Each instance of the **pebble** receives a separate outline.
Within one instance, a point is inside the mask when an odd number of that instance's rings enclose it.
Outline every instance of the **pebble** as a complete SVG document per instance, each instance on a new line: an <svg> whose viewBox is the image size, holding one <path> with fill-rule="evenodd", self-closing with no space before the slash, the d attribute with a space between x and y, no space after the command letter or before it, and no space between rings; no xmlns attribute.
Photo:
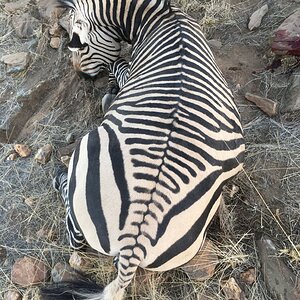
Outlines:
<svg viewBox="0 0 300 300"><path fill-rule="evenodd" d="M240 274L240 280L245 283L249 285L252 285L256 280L256 272L255 268L251 268L245 271Z"/></svg>
<svg viewBox="0 0 300 300"><path fill-rule="evenodd" d="M14 264L11 271L11 278L12 282L19 285L23 287L27 287L34 284L45 282L49 276L49 269L43 262L33 258L29 257L24 257L17 260Z"/></svg>
<svg viewBox="0 0 300 300"><path fill-rule="evenodd" d="M6 160L9 161L13 161L17 159L18 155L15 151L14 153L12 153L8 156Z"/></svg>
<svg viewBox="0 0 300 300"><path fill-rule="evenodd" d="M10 74L19 72L24 70L28 67L31 60L31 56L29 52L17 52L19 53L10 54L2 56L0 61L7 65L7 73Z"/></svg>
<svg viewBox="0 0 300 300"><path fill-rule="evenodd" d="M51 156L52 150L53 149L51 145L50 144L46 144L41 148L39 149L34 158L37 162L44 165L45 164L49 161Z"/></svg>
<svg viewBox="0 0 300 300"><path fill-rule="evenodd" d="M22 298L21 294L17 291L15 290L11 290L7 292L4 297L4 300L21 300Z"/></svg>
<svg viewBox="0 0 300 300"><path fill-rule="evenodd" d="M18 155L24 158L29 156L31 154L31 150L27 145L23 144L16 144L14 145L14 149L18 154Z"/></svg>
<svg viewBox="0 0 300 300"><path fill-rule="evenodd" d="M60 47L61 41L60 37L52 37L50 40L50 44L51 48L56 49L58 49Z"/></svg>
<svg viewBox="0 0 300 300"><path fill-rule="evenodd" d="M232 277L227 280L222 281L221 284L222 289L226 297L226 299L235 300L242 300L246 298L244 298L244 294L243 292L239 286L236 281L233 277Z"/></svg>
<svg viewBox="0 0 300 300"><path fill-rule="evenodd" d="M258 28L261 25L262 19L266 14L268 11L268 6L269 5L265 4L253 13L250 18L248 25L248 28L251 32L254 29Z"/></svg>

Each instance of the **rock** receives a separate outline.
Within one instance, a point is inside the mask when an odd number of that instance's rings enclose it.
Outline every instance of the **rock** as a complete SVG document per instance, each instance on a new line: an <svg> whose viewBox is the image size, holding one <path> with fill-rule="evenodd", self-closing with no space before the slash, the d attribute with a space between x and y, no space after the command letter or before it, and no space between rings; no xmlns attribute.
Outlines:
<svg viewBox="0 0 300 300"><path fill-rule="evenodd" d="M222 291L223 291L226 297L226 299L235 300L244 300L245 298L243 291L241 289L234 278L229 278L228 280L224 281L221 282Z"/></svg>
<svg viewBox="0 0 300 300"><path fill-rule="evenodd" d="M84 277L71 267L69 264L65 263L57 263L54 267L51 272L51 275L53 282L57 283L60 282L70 282L74 281L75 282L82 279L83 281L84 279Z"/></svg>
<svg viewBox="0 0 300 300"><path fill-rule="evenodd" d="M21 294L17 291L15 290L11 290L7 292L4 297L4 300L21 300L22 298Z"/></svg>
<svg viewBox="0 0 300 300"><path fill-rule="evenodd" d="M54 23L53 23L51 27L49 29L49 34L53 37L60 37L62 33L62 29L60 25L56 22Z"/></svg>
<svg viewBox="0 0 300 300"><path fill-rule="evenodd" d="M77 139L74 143L68 145L60 148L58 150L58 157L69 156L71 156L76 147L80 142L81 139Z"/></svg>
<svg viewBox="0 0 300 300"><path fill-rule="evenodd" d="M20 1L10 2L6 3L4 7L4 10L10 13L14 13L18 10L24 9L28 4L29 4L30 0L18 0Z"/></svg>
<svg viewBox="0 0 300 300"><path fill-rule="evenodd" d="M2 56L1 60L0 61L7 65L7 73L10 74L19 72L25 70L28 66L31 60L31 56L29 52L20 52L18 53L10 54Z"/></svg>
<svg viewBox="0 0 300 300"><path fill-rule="evenodd" d="M31 16L27 13L25 13L21 15L14 15L12 18L12 24L18 37L23 38L27 38L33 35L34 33L34 29L36 29L39 23L39 21Z"/></svg>
<svg viewBox="0 0 300 300"><path fill-rule="evenodd" d="M268 5L266 4L264 5L253 13L250 18L248 25L248 27L250 31L257 28L261 25L262 18L265 16L268 11Z"/></svg>
<svg viewBox="0 0 300 300"><path fill-rule="evenodd" d="M11 274L11 278L12 282L19 285L23 287L27 287L34 284L45 282L49 276L49 270L48 268L43 262L30 257L24 257L19 259L15 262L15 263L12 268Z"/></svg>
<svg viewBox="0 0 300 300"><path fill-rule="evenodd" d="M36 198L32 197L29 197L25 199L24 202L25 204L31 207L34 207L36 203Z"/></svg>
<svg viewBox="0 0 300 300"><path fill-rule="evenodd" d="M58 37L52 37L50 40L50 44L51 48L56 49L58 49L59 48L61 43L61 39Z"/></svg>
<svg viewBox="0 0 300 300"><path fill-rule="evenodd" d="M206 239L202 248L201 249L192 260L180 267L190 278L195 280L202 281L206 280L210 278L214 275L215 268L219 261L214 249L214 244L210 240Z"/></svg>
<svg viewBox="0 0 300 300"><path fill-rule="evenodd" d="M245 96L246 99L254 103L264 112L269 116L271 117L276 115L278 112L278 104L277 102L267 98L256 95L250 93L246 93Z"/></svg>
<svg viewBox="0 0 300 300"><path fill-rule="evenodd" d="M209 40L207 41L209 46L217 50L221 49L222 45L221 41L214 39Z"/></svg>
<svg viewBox="0 0 300 300"><path fill-rule="evenodd" d="M27 145L23 144L16 144L14 145L14 149L18 154L18 155L24 158L29 156L31 154L31 150Z"/></svg>
<svg viewBox="0 0 300 300"><path fill-rule="evenodd" d="M66 155L67 156L63 156L60 158L62 163L68 168L69 166L70 161L71 157Z"/></svg>
<svg viewBox="0 0 300 300"><path fill-rule="evenodd" d="M11 161L13 161L17 159L18 155L15 151L14 153L12 153L8 156L6 160Z"/></svg>
<svg viewBox="0 0 300 300"><path fill-rule="evenodd" d="M300 25L299 27L300 21L300 9L298 9L283 22L274 33L272 40L271 47L272 51L276 54L281 55L291 55L300 56Z"/></svg>
<svg viewBox="0 0 300 300"><path fill-rule="evenodd" d="M300 72L297 74L293 74L291 77L290 83L286 93L285 101L282 105L281 112L292 112L298 110L300 110Z"/></svg>
<svg viewBox="0 0 300 300"><path fill-rule="evenodd" d="M88 258L81 256L83 255L78 252L74 251L71 256L69 260L69 263L72 268L78 271L83 272L84 272L92 266L92 265L91 261L87 259Z"/></svg>
<svg viewBox="0 0 300 300"><path fill-rule="evenodd" d="M256 280L256 272L255 268L251 268L245 271L240 274L240 280L245 283L249 285L252 285Z"/></svg>
<svg viewBox="0 0 300 300"><path fill-rule="evenodd" d="M280 257L275 245L271 239L266 236L262 236L260 239L256 240L257 249L259 258L261 263L261 269L263 276L265 282L270 292L274 297L274 299L287 300L300 300L300 287L299 282L297 283L298 279L288 267L285 263L282 257Z"/></svg>
<svg viewBox="0 0 300 300"><path fill-rule="evenodd" d="M238 193L239 189L239 187L233 184L232 185L232 186L229 197L232 198L233 198L236 193Z"/></svg>
<svg viewBox="0 0 300 300"><path fill-rule="evenodd" d="M49 160L51 156L52 150L52 146L50 144L46 144L46 145L39 149L34 158L38 163L42 164L46 164Z"/></svg>

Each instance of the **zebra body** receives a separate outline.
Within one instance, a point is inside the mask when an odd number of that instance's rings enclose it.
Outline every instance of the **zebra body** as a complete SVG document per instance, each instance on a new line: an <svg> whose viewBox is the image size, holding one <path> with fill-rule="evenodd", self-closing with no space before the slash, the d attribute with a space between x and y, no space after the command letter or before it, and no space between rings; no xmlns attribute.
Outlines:
<svg viewBox="0 0 300 300"><path fill-rule="evenodd" d="M111 21L112 31L122 39L132 42L133 48L130 65L125 66L123 60L113 59L109 62L110 70L116 77L120 90L111 104L100 126L83 137L73 154L68 171L68 206L76 230L82 232L88 244L101 253L118 257L118 276L101 294L89 299L121 299L125 288L130 282L138 266L151 270L162 271L178 267L191 259L202 245L206 230L219 205L224 184L241 170L244 150L244 143L239 114L230 91L196 22L163 0L83 1L60 1L74 8L76 12L94 21L100 19L106 27ZM87 50L82 49L76 54L87 67ZM91 58L90 75L99 70L99 66ZM94 22L91 26L93 35L98 28ZM90 42L83 41L82 34L77 32L81 44ZM114 28L115 23L124 24L125 28ZM129 16L135 21L128 28ZM104 11L98 11L100 5Z"/></svg>

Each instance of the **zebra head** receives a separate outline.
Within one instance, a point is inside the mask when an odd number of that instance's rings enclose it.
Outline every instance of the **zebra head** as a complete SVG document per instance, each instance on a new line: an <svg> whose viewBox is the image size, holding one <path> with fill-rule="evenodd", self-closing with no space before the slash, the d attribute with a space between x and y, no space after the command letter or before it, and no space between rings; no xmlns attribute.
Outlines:
<svg viewBox="0 0 300 300"><path fill-rule="evenodd" d="M74 68L78 73L84 77L94 77L109 64L118 59L121 50L120 43L120 39L115 29L111 26L99 21L99 19L91 1L87 0L57 0L58 6L70 9L70 28L69 32L70 40L68 47L72 52L72 59Z"/></svg>

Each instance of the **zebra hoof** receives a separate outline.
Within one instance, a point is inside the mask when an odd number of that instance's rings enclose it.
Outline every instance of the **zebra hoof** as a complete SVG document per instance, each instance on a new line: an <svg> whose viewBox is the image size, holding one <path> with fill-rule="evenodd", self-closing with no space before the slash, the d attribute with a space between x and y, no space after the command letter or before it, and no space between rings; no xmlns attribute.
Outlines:
<svg viewBox="0 0 300 300"><path fill-rule="evenodd" d="M58 193L62 182L66 180L67 176L67 172L66 168L60 167L56 169L55 175L52 182L53 187Z"/></svg>

